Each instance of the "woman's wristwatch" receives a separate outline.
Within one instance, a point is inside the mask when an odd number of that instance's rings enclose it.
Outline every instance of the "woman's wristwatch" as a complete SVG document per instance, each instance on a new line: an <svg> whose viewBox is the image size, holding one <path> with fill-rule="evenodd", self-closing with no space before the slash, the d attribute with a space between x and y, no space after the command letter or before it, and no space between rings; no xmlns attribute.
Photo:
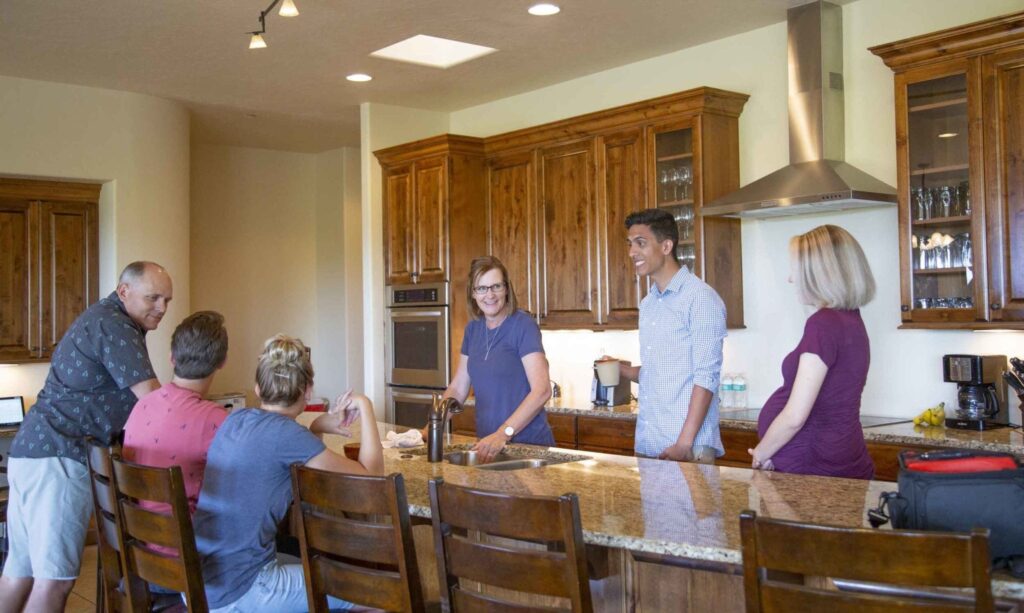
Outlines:
<svg viewBox="0 0 1024 613"><path fill-rule="evenodd" d="M516 431L514 427L506 423L502 431L508 438L510 442Z"/></svg>

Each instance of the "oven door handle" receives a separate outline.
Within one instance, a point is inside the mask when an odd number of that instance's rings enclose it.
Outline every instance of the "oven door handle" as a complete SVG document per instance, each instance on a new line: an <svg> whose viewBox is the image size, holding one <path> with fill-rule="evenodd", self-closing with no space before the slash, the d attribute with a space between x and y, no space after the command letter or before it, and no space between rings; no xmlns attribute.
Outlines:
<svg viewBox="0 0 1024 613"><path fill-rule="evenodd" d="M440 318L445 316L445 308L431 309L392 308L390 312L390 316L392 320L402 320L412 318Z"/></svg>
<svg viewBox="0 0 1024 613"><path fill-rule="evenodd" d="M440 396L443 392L439 390L439 391L432 393L418 393L398 391L393 388L392 387L391 392L392 399L397 400L411 400L415 401L424 400L432 402L435 396Z"/></svg>

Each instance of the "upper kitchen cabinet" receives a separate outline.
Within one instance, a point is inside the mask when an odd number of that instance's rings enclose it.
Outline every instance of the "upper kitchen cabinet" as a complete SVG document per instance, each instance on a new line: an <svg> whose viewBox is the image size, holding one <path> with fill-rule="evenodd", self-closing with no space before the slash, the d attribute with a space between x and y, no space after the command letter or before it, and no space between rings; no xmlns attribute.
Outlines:
<svg viewBox="0 0 1024 613"><path fill-rule="evenodd" d="M80 313L98 299L98 213L99 185L27 180L0 179L0 248L4 256L0 259L0 362L27 362L47 360L63 335Z"/></svg>
<svg viewBox="0 0 1024 613"><path fill-rule="evenodd" d="M451 342L453 364L457 364L463 332L469 312L466 302L469 266L474 257L486 254L488 234L482 222L485 215L485 163L483 141L477 138L443 135L374 152L382 168L385 283L389 285L448 282L452 337Z"/></svg>
<svg viewBox="0 0 1024 613"><path fill-rule="evenodd" d="M486 236L480 227L475 228L478 238L466 235L473 227L473 219L479 221L483 211L483 144L479 139L445 135L374 152L382 168L383 187L385 272L387 284L396 284L455 281L451 268L454 256L450 248L450 237L456 235L458 244L468 243L477 247L476 256L484 251Z"/></svg>
<svg viewBox="0 0 1024 613"><path fill-rule="evenodd" d="M701 203L738 188L738 117L748 96L709 88L700 88L488 138L484 140L488 163L487 198L489 251L507 263L521 303L547 328L626 329L637 327L639 303L647 291L648 281L635 274L626 243L625 218L634 211L656 206L670 209L679 224L681 238L676 259L714 286L726 303L731 328L743 326L741 250L738 220L702 218Z"/></svg>
<svg viewBox="0 0 1024 613"><path fill-rule="evenodd" d="M487 190L486 213L488 244L488 252L497 257L505 264L520 307L535 316L538 312L538 244L536 194L536 170L535 155L532 150L524 153L490 156L487 162Z"/></svg>
<svg viewBox="0 0 1024 613"><path fill-rule="evenodd" d="M1024 12L871 48L895 73L895 93L902 321L904 327L984 329L989 328L1024 328L1024 112Z"/></svg>

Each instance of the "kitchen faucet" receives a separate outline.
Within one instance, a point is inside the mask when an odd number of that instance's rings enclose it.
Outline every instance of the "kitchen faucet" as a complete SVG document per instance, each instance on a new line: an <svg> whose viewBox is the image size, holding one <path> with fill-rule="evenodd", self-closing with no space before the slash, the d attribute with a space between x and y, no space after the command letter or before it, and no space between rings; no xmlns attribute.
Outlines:
<svg viewBox="0 0 1024 613"><path fill-rule="evenodd" d="M441 399L439 395L434 395L433 404L428 417L427 453L429 462L438 462L442 461L444 450L444 434L447 429L448 421L452 415L463 412L463 405L453 398Z"/></svg>

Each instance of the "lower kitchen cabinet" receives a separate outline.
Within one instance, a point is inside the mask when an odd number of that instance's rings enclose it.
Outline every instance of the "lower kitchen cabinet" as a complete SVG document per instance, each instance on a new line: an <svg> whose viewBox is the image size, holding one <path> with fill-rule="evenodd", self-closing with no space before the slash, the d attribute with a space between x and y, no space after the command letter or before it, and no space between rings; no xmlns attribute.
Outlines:
<svg viewBox="0 0 1024 613"><path fill-rule="evenodd" d="M576 426L576 416L570 415L549 413L547 416L549 425L553 433L557 447L568 449L577 449ZM462 412L452 416L451 421L453 434L476 437L475 420L475 406L466 406Z"/></svg>
<svg viewBox="0 0 1024 613"><path fill-rule="evenodd" d="M623 455L633 455L634 449L635 422L628 420L599 417L577 417L577 433L578 449Z"/></svg>

